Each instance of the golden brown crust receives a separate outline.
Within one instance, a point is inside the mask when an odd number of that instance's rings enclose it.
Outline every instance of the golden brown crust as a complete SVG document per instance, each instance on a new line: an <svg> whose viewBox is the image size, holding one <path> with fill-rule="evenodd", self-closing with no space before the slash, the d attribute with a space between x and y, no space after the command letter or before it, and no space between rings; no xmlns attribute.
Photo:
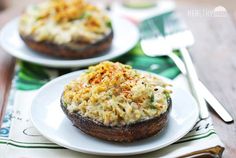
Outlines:
<svg viewBox="0 0 236 158"><path fill-rule="evenodd" d="M72 43L59 45L51 42L46 41L42 42L35 41L31 36L26 36L20 35L20 36L27 46L33 50L34 50L39 53L45 54L51 56L69 59L79 59L88 58L92 57L97 56L107 51L110 47L112 42L113 36L113 31L112 31L102 39L92 44L84 43Z"/></svg>
<svg viewBox="0 0 236 158"><path fill-rule="evenodd" d="M98 138L111 141L122 142L132 142L141 139L149 137L157 134L163 130L167 124L168 120L168 116L172 105L171 100L172 99L168 98L168 108L166 112L157 117L151 119L145 120L135 123L123 126L107 126L103 124L100 122L95 121L90 118L81 116L79 113L69 113L62 100L61 98L61 107L64 112L67 116L72 122L75 126L85 133Z"/></svg>

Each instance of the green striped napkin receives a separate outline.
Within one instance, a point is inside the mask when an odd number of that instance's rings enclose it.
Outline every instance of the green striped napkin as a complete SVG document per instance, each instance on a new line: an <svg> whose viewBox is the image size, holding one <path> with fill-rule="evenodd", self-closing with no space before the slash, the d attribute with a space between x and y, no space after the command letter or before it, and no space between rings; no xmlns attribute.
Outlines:
<svg viewBox="0 0 236 158"><path fill-rule="evenodd" d="M163 76L172 79L174 79L180 72L173 62L172 60L167 57L163 57L155 58L145 56L142 51L139 44L137 44L135 48L134 48L128 53L118 58L113 60L113 61L117 61L123 63L131 65L134 68L152 72ZM18 68L16 71L15 80L16 85L15 85L18 90L34 90L38 89L50 80L51 80L50 73L47 73L53 71L60 75L62 75L72 71L69 69L52 69L37 65L21 61L19 61L18 64Z"/></svg>

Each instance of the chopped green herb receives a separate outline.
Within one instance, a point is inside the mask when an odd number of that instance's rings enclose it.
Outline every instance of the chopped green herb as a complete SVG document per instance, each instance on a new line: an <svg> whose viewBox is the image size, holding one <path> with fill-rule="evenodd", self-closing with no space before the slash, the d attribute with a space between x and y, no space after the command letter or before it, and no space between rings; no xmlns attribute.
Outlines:
<svg viewBox="0 0 236 158"><path fill-rule="evenodd" d="M65 102L63 102L65 107L67 107L67 103Z"/></svg>
<svg viewBox="0 0 236 158"><path fill-rule="evenodd" d="M129 65L125 65L125 68L129 69L133 68Z"/></svg>
<svg viewBox="0 0 236 158"><path fill-rule="evenodd" d="M110 28L112 28L112 22L111 21L107 21L106 23L106 27L107 26Z"/></svg>
<svg viewBox="0 0 236 158"><path fill-rule="evenodd" d="M164 93L166 97L166 99L170 98L170 94L168 93Z"/></svg>
<svg viewBox="0 0 236 158"><path fill-rule="evenodd" d="M90 70L86 70L85 73L87 74L91 72Z"/></svg>
<svg viewBox="0 0 236 158"><path fill-rule="evenodd" d="M87 18L91 16L91 14L87 12L85 12L81 15L80 19L82 19Z"/></svg>
<svg viewBox="0 0 236 158"><path fill-rule="evenodd" d="M151 101L150 108L152 109L156 109L157 107L153 104L154 102L154 95L153 92L150 98L150 103Z"/></svg>
<svg viewBox="0 0 236 158"><path fill-rule="evenodd" d="M152 94L150 98L151 103L155 102L154 101L154 94Z"/></svg>
<svg viewBox="0 0 236 158"><path fill-rule="evenodd" d="M153 109L157 109L157 107L152 104L150 104L150 108Z"/></svg>

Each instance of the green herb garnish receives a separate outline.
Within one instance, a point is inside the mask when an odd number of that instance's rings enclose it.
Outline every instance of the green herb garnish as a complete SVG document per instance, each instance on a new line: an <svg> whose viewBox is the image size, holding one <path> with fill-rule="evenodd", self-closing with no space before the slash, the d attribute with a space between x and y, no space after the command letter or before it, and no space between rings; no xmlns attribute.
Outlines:
<svg viewBox="0 0 236 158"><path fill-rule="evenodd" d="M154 95L153 92L150 98L151 103L155 102L154 101Z"/></svg>
<svg viewBox="0 0 236 158"><path fill-rule="evenodd" d="M84 19L90 17L92 15L90 14L91 13L85 12L81 15L80 19Z"/></svg>
<svg viewBox="0 0 236 158"><path fill-rule="evenodd" d="M67 103L63 101L64 106L67 107L69 105Z"/></svg>
<svg viewBox="0 0 236 158"><path fill-rule="evenodd" d="M166 99L170 98L170 93L167 91L165 91L163 92L166 97Z"/></svg>
<svg viewBox="0 0 236 158"><path fill-rule="evenodd" d="M153 92L150 98L150 103L151 101L150 108L152 109L156 109L157 108L154 104L153 106L154 100L154 95Z"/></svg>
<svg viewBox="0 0 236 158"><path fill-rule="evenodd" d="M111 21L107 21L106 23L106 27L107 26L110 28L112 28L112 22Z"/></svg>

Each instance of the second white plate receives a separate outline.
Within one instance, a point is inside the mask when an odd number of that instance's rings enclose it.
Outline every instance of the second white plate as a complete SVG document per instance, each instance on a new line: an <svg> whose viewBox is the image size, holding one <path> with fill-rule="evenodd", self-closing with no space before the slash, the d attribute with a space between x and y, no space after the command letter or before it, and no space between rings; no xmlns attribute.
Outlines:
<svg viewBox="0 0 236 158"><path fill-rule="evenodd" d="M3 48L14 57L30 62L51 67L63 67L61 68L70 67L80 67L87 66L98 63L105 60L109 60L117 57L127 52L136 45L139 39L139 32L136 26L127 20L118 16L111 16L113 26L114 34L113 42L110 50L104 54L100 56L95 57L86 59L75 60L71 60L61 59L40 54L28 48L24 43L19 36L18 31L18 24L19 18L13 20L6 24L1 31L0 38L0 43Z"/></svg>
<svg viewBox="0 0 236 158"><path fill-rule="evenodd" d="M178 88L173 87L172 102L172 109L170 113L169 121L166 129L159 134L155 136L139 141L132 143L117 143L106 141L101 140L85 134L75 127L72 124L62 111L60 105L60 97L66 84L73 79L77 78L83 71L78 71L63 76L53 80L44 86L43 86L34 99L32 103L31 110L31 118L34 125L39 131L43 135L50 140L64 147L77 151L90 154L105 155L131 155L144 153L160 149L169 145L175 142L188 133L192 128L196 122L199 116L198 107L196 102L192 96L187 92Z"/></svg>

